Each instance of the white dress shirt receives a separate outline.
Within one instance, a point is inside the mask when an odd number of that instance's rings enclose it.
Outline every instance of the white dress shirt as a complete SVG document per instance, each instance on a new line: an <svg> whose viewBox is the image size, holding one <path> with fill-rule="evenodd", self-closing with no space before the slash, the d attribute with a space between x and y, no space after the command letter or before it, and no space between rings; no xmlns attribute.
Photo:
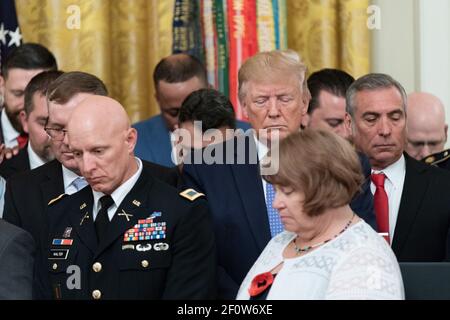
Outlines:
<svg viewBox="0 0 450 320"><path fill-rule="evenodd" d="M12 148L18 145L17 137L18 138L20 134L17 130L15 130L10 121L7 115L5 110L3 110L2 109L0 118L3 134L4 143L6 148Z"/></svg>
<svg viewBox="0 0 450 320"><path fill-rule="evenodd" d="M258 159L259 161L264 158L267 154L269 150L269 148L264 144L259 141L255 135L253 135L257 150L258 155ZM261 177L263 186L264 194L264 198L267 199L266 192L266 188L267 182L263 179Z"/></svg>
<svg viewBox="0 0 450 320"><path fill-rule="evenodd" d="M28 143L27 150L29 158L29 162L31 170L32 170L46 163L45 162L36 154L32 148L30 143Z"/></svg>
<svg viewBox="0 0 450 320"><path fill-rule="evenodd" d="M394 232L398 215L400 204L404 183L406 171L405 159L403 154L396 162L387 167L382 170L372 170L372 173L378 174L379 173L384 173L386 177L385 182L385 190L387 194L388 198L389 212L389 236L391 240L391 244L394 237ZM375 192L376 188L372 181L370 186L372 194L376 193Z"/></svg>
<svg viewBox="0 0 450 320"><path fill-rule="evenodd" d="M82 178L82 177L77 175L77 174L63 166L62 165L63 179L64 187L65 191L65 194L70 195L71 195L79 191L73 184L74 181L78 178Z"/></svg>
<svg viewBox="0 0 450 320"><path fill-rule="evenodd" d="M138 165L138 169L135 174L134 174L124 183L120 186L111 194L114 204L109 207L108 212L108 216L110 221L112 220L118 208L128 193L129 193L136 183L141 174L142 170L142 162L139 158L135 157L136 161ZM93 194L94 200L93 209L94 221L95 221L97 214L100 209L101 205L99 202L100 198L105 195L104 193L95 191L93 189Z"/></svg>

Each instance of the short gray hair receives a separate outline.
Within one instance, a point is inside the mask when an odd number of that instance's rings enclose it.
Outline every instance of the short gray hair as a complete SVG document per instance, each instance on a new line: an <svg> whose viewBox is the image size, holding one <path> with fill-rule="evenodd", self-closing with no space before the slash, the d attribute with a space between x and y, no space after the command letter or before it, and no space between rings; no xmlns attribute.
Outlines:
<svg viewBox="0 0 450 320"><path fill-rule="evenodd" d="M353 119L354 117L355 105L354 100L356 93L366 90L372 90L385 89L395 87L401 95L402 99L402 106L406 115L407 97L405 90L401 84L390 76L386 74L376 73L371 73L357 79L349 88L346 93L346 111Z"/></svg>

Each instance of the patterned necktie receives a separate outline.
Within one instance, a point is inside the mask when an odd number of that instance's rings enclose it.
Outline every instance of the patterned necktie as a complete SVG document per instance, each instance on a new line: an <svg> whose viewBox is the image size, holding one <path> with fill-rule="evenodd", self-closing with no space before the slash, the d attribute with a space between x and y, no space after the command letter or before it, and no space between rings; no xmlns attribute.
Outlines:
<svg viewBox="0 0 450 320"><path fill-rule="evenodd" d="M17 141L18 143L19 149L22 149L27 144L28 140L28 135L25 133L22 134L17 137Z"/></svg>
<svg viewBox="0 0 450 320"><path fill-rule="evenodd" d="M101 241L104 237L106 233L107 229L109 225L108 208L112 206L115 203L110 195L104 195L106 196L102 196L99 200L101 205L101 207L97 214L95 221L95 227L97 235L98 242L100 243Z"/></svg>
<svg viewBox="0 0 450 320"><path fill-rule="evenodd" d="M271 236L273 237L275 236L284 230L284 227L280 218L278 211L274 209L272 205L275 197L275 191L272 184L268 183L266 183L266 206L268 214Z"/></svg>
<svg viewBox="0 0 450 320"><path fill-rule="evenodd" d="M389 211L388 198L387 194L385 190L384 184L386 176L382 173L378 174L372 174L371 177L372 181L376 187L376 190L374 196L374 207L376 215L376 219L379 233L385 238L388 243L390 243L389 230Z"/></svg>
<svg viewBox="0 0 450 320"><path fill-rule="evenodd" d="M77 192L85 187L87 184L86 180L82 177L77 177L72 183L72 184L76 189Z"/></svg>

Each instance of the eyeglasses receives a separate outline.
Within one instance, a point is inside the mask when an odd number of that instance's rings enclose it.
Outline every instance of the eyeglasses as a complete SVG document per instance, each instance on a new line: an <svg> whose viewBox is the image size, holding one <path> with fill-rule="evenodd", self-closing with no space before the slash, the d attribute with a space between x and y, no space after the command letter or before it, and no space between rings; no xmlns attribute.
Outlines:
<svg viewBox="0 0 450 320"><path fill-rule="evenodd" d="M44 129L49 137L57 141L62 141L64 138L67 131L66 129L63 129L46 127Z"/></svg>

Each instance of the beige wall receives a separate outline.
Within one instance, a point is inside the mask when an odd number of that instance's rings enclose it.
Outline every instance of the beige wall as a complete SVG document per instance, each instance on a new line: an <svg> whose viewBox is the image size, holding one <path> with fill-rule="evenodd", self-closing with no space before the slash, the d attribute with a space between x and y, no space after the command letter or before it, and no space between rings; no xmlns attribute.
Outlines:
<svg viewBox="0 0 450 320"><path fill-rule="evenodd" d="M371 31L372 37L372 72L388 73L403 84L407 93L414 91L424 91L429 92L439 97L446 107L447 124L450 120L450 23L448 18L450 14L450 0L372 0L372 4L379 7L381 15L380 30L375 29ZM447 141L447 148L450 147L450 141Z"/></svg>

